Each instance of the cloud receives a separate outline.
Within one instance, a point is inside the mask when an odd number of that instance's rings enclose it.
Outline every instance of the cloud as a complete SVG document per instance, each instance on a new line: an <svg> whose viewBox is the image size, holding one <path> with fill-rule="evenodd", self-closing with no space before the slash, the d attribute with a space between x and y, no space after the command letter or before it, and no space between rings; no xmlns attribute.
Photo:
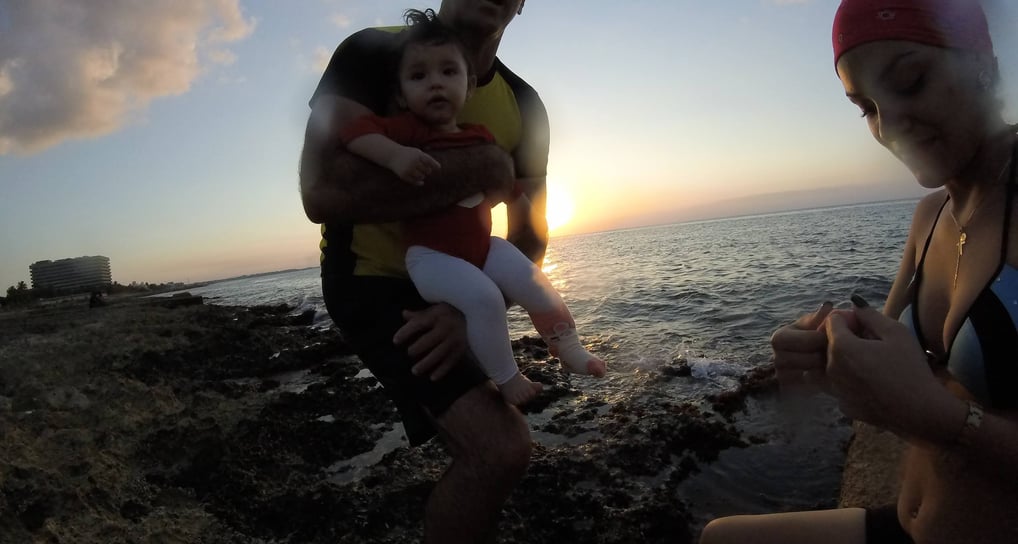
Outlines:
<svg viewBox="0 0 1018 544"><path fill-rule="evenodd" d="M2 69L0 69L0 100L2 98L13 90L13 84L10 77L9 73L10 67L5 67Z"/></svg>
<svg viewBox="0 0 1018 544"><path fill-rule="evenodd" d="M338 27L344 29L349 28L352 24L352 19L348 16L344 14L334 14L330 19L333 24Z"/></svg>
<svg viewBox="0 0 1018 544"><path fill-rule="evenodd" d="M314 50L311 69L314 73L322 73L326 69L334 51L325 47L319 46Z"/></svg>
<svg viewBox="0 0 1018 544"><path fill-rule="evenodd" d="M244 18L237 0L156 0L141 2L130 0L0 0L0 154L37 152L70 139L101 136L119 129L155 98L185 93L208 66L231 63L235 57L226 46L251 34L255 23Z"/></svg>

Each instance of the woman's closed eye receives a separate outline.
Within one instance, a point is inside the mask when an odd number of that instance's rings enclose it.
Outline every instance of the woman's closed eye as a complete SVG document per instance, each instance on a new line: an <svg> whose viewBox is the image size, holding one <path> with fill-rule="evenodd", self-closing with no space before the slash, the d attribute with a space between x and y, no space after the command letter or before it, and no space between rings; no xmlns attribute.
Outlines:
<svg viewBox="0 0 1018 544"><path fill-rule="evenodd" d="M909 77L902 78L898 86L898 93L904 96L911 96L916 94L921 91L924 86L925 80L925 75L920 73L921 74L915 74Z"/></svg>
<svg viewBox="0 0 1018 544"><path fill-rule="evenodd" d="M872 102L868 100L859 100L853 99L852 102L860 108L861 117L866 118L871 116L877 113L876 108Z"/></svg>

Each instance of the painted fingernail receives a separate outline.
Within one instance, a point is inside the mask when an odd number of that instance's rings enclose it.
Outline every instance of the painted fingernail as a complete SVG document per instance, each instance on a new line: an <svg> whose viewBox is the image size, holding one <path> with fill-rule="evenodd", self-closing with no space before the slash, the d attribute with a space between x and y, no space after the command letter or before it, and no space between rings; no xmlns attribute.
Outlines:
<svg viewBox="0 0 1018 544"><path fill-rule="evenodd" d="M833 303L830 301L824 301L817 310L817 312L819 312L829 306L833 306Z"/></svg>
<svg viewBox="0 0 1018 544"><path fill-rule="evenodd" d="M856 307L861 308L866 308L870 306L862 297L857 294L852 294L850 298L852 302Z"/></svg>

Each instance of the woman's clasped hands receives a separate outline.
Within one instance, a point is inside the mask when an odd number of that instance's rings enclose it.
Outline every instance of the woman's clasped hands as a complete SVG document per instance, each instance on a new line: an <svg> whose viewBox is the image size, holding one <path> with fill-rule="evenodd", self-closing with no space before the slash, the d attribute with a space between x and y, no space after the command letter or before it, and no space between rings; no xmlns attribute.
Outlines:
<svg viewBox="0 0 1018 544"><path fill-rule="evenodd" d="M776 374L783 393L801 393L818 389L836 398L843 413L848 417L889 429L900 435L923 435L932 430L926 428L931 418L930 409L948 404L953 398L928 365L926 354L906 326L884 315L868 305L859 296L853 296L853 307L849 309L836 309L827 301L815 312L801 316L798 320L778 330L771 338Z"/></svg>

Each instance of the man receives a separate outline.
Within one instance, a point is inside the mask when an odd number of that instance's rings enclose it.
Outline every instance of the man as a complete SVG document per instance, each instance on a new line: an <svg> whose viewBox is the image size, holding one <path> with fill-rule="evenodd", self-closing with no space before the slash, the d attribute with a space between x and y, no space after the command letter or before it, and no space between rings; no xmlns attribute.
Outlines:
<svg viewBox="0 0 1018 544"><path fill-rule="evenodd" d="M442 169L419 187L401 181L388 171L348 154L339 142L339 128L353 118L370 112L385 115L393 112L389 54L398 36L394 29L366 29L340 44L314 93L301 161L301 196L310 220L322 224L322 287L331 318L394 401L412 445L423 443L437 432L447 446L453 460L427 500L424 525L425 542L453 543L492 540L499 510L525 472L532 451L527 422L515 408L508 406L466 352L464 318L445 304L428 305L418 295L405 271L399 220L438 210L485 189L509 192L515 182L532 200L532 214L508 208L508 239L538 264L546 249L545 179L548 150L548 127L545 109L535 91L498 61L496 54L505 28L522 9L524 0L443 0L438 17L460 35L479 82L459 121L485 125L495 136L497 144L432 152Z"/></svg>

